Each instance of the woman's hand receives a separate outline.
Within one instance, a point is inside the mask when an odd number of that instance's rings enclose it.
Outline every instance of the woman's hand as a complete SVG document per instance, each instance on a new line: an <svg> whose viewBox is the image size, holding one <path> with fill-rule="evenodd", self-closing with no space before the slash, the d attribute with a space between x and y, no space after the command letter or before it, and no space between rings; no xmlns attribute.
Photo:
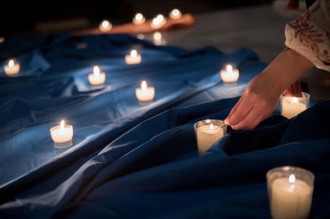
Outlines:
<svg viewBox="0 0 330 219"><path fill-rule="evenodd" d="M271 75L267 74L258 74L249 84L245 90L243 94L228 116L225 121L226 124L231 126L234 130L247 129L252 129L256 127L259 123L270 116L275 108L278 102L280 96L282 92L280 86L277 86L274 80Z"/></svg>
<svg viewBox="0 0 330 219"><path fill-rule="evenodd" d="M234 130L245 129L253 129L262 121L270 116L277 105L280 96L286 89L286 93L296 95L297 91L301 96L301 90L299 82L296 82L300 77L313 67L312 63L298 53L286 47L269 65L265 70L254 78L249 84L241 97L228 116L225 120L226 124L231 126Z"/></svg>

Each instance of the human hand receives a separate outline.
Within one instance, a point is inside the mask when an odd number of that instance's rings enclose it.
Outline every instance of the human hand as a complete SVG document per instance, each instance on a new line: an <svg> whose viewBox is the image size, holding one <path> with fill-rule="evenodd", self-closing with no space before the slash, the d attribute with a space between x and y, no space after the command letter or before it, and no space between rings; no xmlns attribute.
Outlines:
<svg viewBox="0 0 330 219"><path fill-rule="evenodd" d="M229 115L225 120L226 124L231 126L234 130L247 129L252 129L256 127L259 123L270 116L274 110L278 102L279 98L282 93L281 87L276 85L276 79L272 78L272 76L267 74L259 74L251 81L245 90L243 94L231 111Z"/></svg>
<svg viewBox="0 0 330 219"><path fill-rule="evenodd" d="M300 84L299 81L297 81L294 83L288 88L284 91L284 94L288 96L298 97L302 97L302 89Z"/></svg>

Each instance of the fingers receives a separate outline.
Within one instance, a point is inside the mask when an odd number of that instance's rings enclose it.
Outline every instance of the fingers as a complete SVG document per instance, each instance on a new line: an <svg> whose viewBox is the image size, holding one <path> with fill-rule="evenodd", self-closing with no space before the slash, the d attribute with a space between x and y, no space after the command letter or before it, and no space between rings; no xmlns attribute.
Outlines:
<svg viewBox="0 0 330 219"><path fill-rule="evenodd" d="M232 109L230 113L226 119L225 118L225 122L227 125L226 121L227 123L228 121L231 117L237 110L239 106L244 98L244 93L242 96Z"/></svg>
<svg viewBox="0 0 330 219"><path fill-rule="evenodd" d="M235 130L249 130L255 128L262 120L263 116L262 112L261 112L255 107L253 107L251 111L245 116L245 118L235 125L231 127Z"/></svg>
<svg viewBox="0 0 330 219"><path fill-rule="evenodd" d="M226 119L225 123L233 127L234 126L235 126L241 121L249 114L253 107L253 104L245 98L241 98L242 100L237 104L235 106L233 110L234 111L230 117Z"/></svg>
<svg viewBox="0 0 330 219"><path fill-rule="evenodd" d="M292 84L289 88L284 91L284 94L288 96L301 97L302 97L302 89L300 84L299 81L296 81L296 82Z"/></svg>

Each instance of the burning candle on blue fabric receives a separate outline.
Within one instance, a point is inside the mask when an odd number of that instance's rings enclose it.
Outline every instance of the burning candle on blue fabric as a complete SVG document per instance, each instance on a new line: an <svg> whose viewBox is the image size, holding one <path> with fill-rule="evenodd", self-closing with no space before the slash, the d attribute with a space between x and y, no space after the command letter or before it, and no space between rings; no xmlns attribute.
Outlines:
<svg viewBox="0 0 330 219"><path fill-rule="evenodd" d="M103 72L101 72L100 68L98 66L94 66L93 71L93 73L90 73L88 76L89 82L93 85L99 85L104 84L106 78L106 74Z"/></svg>
<svg viewBox="0 0 330 219"><path fill-rule="evenodd" d="M16 62L12 59L10 60L9 61L7 65L5 65L4 70L7 75L15 75L19 73L20 69L20 65L18 63L14 63Z"/></svg>
<svg viewBox="0 0 330 219"><path fill-rule="evenodd" d="M136 64L140 63L142 58L141 56L142 55L138 53L137 50L131 50L130 54L129 54L125 56L125 60L127 64Z"/></svg>
<svg viewBox="0 0 330 219"><path fill-rule="evenodd" d="M136 95L137 99L141 102L145 102L152 101L155 95L155 88L153 87L148 87L146 81L142 81L141 86L141 88L136 88Z"/></svg>
<svg viewBox="0 0 330 219"><path fill-rule="evenodd" d="M66 125L64 121L65 120L62 120L59 126L55 126L50 129L51 137L55 144L61 144L68 143L72 144L73 132L73 126L71 125Z"/></svg>
<svg viewBox="0 0 330 219"><path fill-rule="evenodd" d="M233 69L232 65L228 65L227 64L226 69L221 70L220 75L223 82L236 82L238 80L239 76L239 70L237 69Z"/></svg>

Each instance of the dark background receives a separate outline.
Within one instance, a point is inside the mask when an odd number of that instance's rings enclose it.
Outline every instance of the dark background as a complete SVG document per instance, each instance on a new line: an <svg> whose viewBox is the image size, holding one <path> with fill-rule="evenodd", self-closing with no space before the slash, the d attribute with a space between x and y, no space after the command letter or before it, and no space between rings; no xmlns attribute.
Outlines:
<svg viewBox="0 0 330 219"><path fill-rule="evenodd" d="M160 13L166 15L174 8L178 8L185 13L198 13L231 8L243 7L271 3L271 0L250 0L246 1L228 0L209 1L211 0L197 1L139 1L109 0L103 1L97 0L91 0L87 1L82 1L74 3L70 2L46 1L27 1L23 2L9 1L1 1L0 26L0 36L10 36L38 34L42 33L36 26L41 23L59 22L80 21L84 25L72 25L69 27L63 27L63 31L91 28L95 27L104 19L108 19L114 24L118 24L127 22L131 22L133 16L138 12L143 13L147 19L149 19Z"/></svg>

